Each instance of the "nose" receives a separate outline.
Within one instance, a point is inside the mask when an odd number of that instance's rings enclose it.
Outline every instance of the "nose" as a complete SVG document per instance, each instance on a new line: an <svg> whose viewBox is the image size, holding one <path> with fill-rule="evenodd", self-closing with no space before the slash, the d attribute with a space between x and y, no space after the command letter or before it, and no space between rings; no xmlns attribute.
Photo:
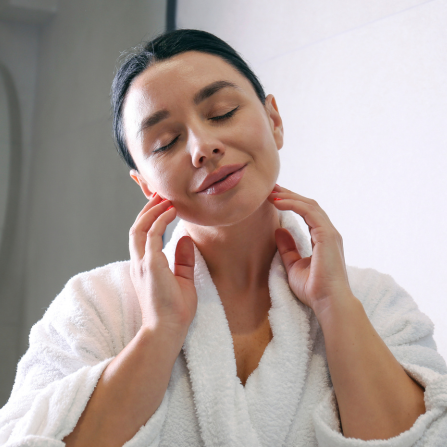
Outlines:
<svg viewBox="0 0 447 447"><path fill-rule="evenodd" d="M203 129L193 131L190 135L190 146L193 167L199 168L211 160L218 161L224 156L225 152L224 144L214 135L210 132Z"/></svg>

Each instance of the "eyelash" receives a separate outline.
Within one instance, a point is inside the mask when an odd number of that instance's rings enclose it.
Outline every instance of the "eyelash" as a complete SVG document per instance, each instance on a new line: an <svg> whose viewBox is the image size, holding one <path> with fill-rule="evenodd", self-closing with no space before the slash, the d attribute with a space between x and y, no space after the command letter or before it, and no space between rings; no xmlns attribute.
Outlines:
<svg viewBox="0 0 447 447"><path fill-rule="evenodd" d="M234 109L223 115L210 118L210 120L218 122L230 119L238 109L240 107L239 106ZM179 137L178 135L174 140L172 140L169 144L158 149L153 151L153 153L162 152L163 152L170 148L175 144Z"/></svg>
<svg viewBox="0 0 447 447"><path fill-rule="evenodd" d="M219 121L231 118L237 110L239 107L238 105L236 108L221 116L218 116L210 118L210 120L217 121Z"/></svg>

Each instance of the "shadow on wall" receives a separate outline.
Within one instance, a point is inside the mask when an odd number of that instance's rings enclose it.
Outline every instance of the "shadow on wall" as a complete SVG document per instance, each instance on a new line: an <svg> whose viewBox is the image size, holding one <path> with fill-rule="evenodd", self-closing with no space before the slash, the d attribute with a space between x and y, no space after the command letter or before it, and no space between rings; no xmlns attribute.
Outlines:
<svg viewBox="0 0 447 447"><path fill-rule="evenodd" d="M13 79L7 68L0 61L0 359L0 407L7 401L13 384L18 356L19 339L21 326L22 294L19 289L22 282L17 276L21 272L14 271L12 259L16 257L14 251L15 241L18 236L16 232L19 206L19 190L21 183L21 156L22 152L21 125L21 119L17 93Z"/></svg>

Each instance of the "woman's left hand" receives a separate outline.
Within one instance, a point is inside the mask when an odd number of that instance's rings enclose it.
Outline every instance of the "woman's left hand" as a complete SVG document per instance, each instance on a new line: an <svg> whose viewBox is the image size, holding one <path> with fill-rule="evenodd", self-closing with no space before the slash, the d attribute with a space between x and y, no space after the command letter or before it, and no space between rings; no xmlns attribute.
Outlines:
<svg viewBox="0 0 447 447"><path fill-rule="evenodd" d="M317 317L336 301L353 296L349 285L344 256L342 238L326 214L317 202L276 185L273 193L269 196L269 200L279 210L290 210L302 216L308 226L311 238L312 248L312 255L303 259L300 255L293 238L289 231L283 228L276 230L275 235L277 246L287 272L289 285L296 296L305 304L313 309Z"/></svg>
<svg viewBox="0 0 447 447"><path fill-rule="evenodd" d="M295 242L288 230L281 228L275 232L277 246L288 274L288 281L292 290L301 301L312 308L321 327L325 342L326 357L336 398L344 437L367 440L392 438L410 429L420 415L425 412L424 391L420 385L409 377L372 325L361 303L353 294L349 285L344 258L342 238L325 213L316 202L276 185L275 190L268 199L279 210L290 210L302 216L309 227L312 243L312 256L303 259L297 251Z"/></svg>

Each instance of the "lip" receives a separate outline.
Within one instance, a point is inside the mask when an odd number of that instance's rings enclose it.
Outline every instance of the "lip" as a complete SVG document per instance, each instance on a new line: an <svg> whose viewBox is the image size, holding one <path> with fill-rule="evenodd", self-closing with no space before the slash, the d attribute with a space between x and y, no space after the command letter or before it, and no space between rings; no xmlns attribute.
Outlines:
<svg viewBox="0 0 447 447"><path fill-rule="evenodd" d="M221 167L215 171L207 175L198 188L196 192L198 193L203 192L215 183L227 176L245 167L247 164L230 164Z"/></svg>

